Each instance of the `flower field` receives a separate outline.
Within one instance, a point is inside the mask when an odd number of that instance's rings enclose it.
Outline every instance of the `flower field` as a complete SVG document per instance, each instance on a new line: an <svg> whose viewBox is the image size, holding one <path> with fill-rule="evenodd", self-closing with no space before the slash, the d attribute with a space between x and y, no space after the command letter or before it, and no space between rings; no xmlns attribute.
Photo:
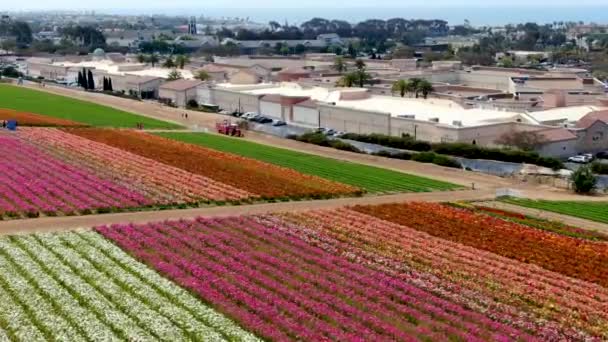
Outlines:
<svg viewBox="0 0 608 342"><path fill-rule="evenodd" d="M257 197L256 195L196 174L127 152L123 150L99 143L55 129L22 129L19 133L25 140L34 144L41 149L58 158L74 164L79 165L99 174L99 176L127 186L133 186L143 193L155 203L164 204L197 202L203 200L222 201L238 200Z"/></svg>
<svg viewBox="0 0 608 342"><path fill-rule="evenodd" d="M493 341L522 340L602 340L608 338L608 289L596 283L578 279L539 266L431 235L425 232L346 208L342 209L221 218L205 218L138 225L119 225L96 227L97 231L136 258L200 297L203 301L259 337L273 341L302 340L433 340ZM595 268L599 280L604 271ZM410 215L417 216L415 210L408 210ZM436 211L442 208L428 207Z"/></svg>
<svg viewBox="0 0 608 342"><path fill-rule="evenodd" d="M419 230L438 237L491 252L509 258L532 264L575 278L608 286L608 244L577 239L540 230L486 215L472 213L466 210L454 208L446 205L426 203L406 203L375 206L357 206L354 210Z"/></svg>
<svg viewBox="0 0 608 342"><path fill-rule="evenodd" d="M204 304L187 292L136 261L94 232L75 232L69 233L35 235L5 238L0 238L0 340L27 341L151 341L155 340L174 341L207 341L228 340L253 341L257 339L230 320Z"/></svg>
<svg viewBox="0 0 608 342"><path fill-rule="evenodd" d="M0 137L0 153L3 157L0 160L0 215L17 216L23 214L36 217L39 213L52 214L59 212L67 214L105 208L125 208L146 206L152 204L149 199L137 192L107 180L101 179L92 173L54 158L38 149L23 142L12 134L2 133Z"/></svg>
<svg viewBox="0 0 608 342"><path fill-rule="evenodd" d="M32 113L22 112L17 111L9 109L4 109L0 108L0 120L16 120L20 126L52 126L71 127L86 126L80 123L69 120L58 118L50 117Z"/></svg>
<svg viewBox="0 0 608 342"><path fill-rule="evenodd" d="M257 195L263 198L290 198L329 197L338 195L355 194L362 192L358 188L317 177L300 173L294 170L231 154L183 143L149 134L133 131L101 129L68 129L69 133L112 146L146 158L154 160L229 185Z"/></svg>

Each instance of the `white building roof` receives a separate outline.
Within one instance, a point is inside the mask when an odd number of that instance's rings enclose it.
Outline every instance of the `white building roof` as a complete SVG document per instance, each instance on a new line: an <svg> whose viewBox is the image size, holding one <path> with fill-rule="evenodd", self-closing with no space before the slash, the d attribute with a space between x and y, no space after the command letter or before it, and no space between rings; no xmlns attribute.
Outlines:
<svg viewBox="0 0 608 342"><path fill-rule="evenodd" d="M570 107L557 108L543 111L535 112L531 112L527 114L532 117L536 120L540 122L559 121L572 122L576 122L586 115L591 112L597 111L602 109L602 107L592 106L574 106Z"/></svg>
<svg viewBox="0 0 608 342"><path fill-rule="evenodd" d="M93 68L96 70L106 71L108 74L121 75L149 76L165 78L174 70L165 68L144 66L141 70L120 71L120 67L136 66L140 64L130 64L126 63L118 64L106 59L105 60L93 61L82 61L77 63L71 62L57 62L52 65L79 68ZM180 70L179 71L184 79L192 79L195 77L190 70Z"/></svg>
<svg viewBox="0 0 608 342"><path fill-rule="evenodd" d="M535 123L533 119L519 113L495 110L477 109L466 109L451 100L437 99L426 99L404 98L388 96L380 96L372 95L368 98L356 100L341 100L341 93L351 91L361 91L356 89L347 89L341 88L329 89L318 87L304 88L292 83L285 83L273 88L258 89L243 91L247 93L260 95L265 94L278 94L286 96L307 96L316 101L328 103L335 103L336 107L350 108L358 110L389 113L393 116L413 116L416 121L429 121L433 119L438 119L440 124L453 125L458 121L463 126L475 126L512 121L519 119L529 123Z"/></svg>

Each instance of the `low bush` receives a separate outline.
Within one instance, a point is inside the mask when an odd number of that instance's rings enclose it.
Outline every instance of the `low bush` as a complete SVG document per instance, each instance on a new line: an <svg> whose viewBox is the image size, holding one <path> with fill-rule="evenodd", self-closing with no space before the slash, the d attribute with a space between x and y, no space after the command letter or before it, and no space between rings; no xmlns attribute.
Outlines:
<svg viewBox="0 0 608 342"><path fill-rule="evenodd" d="M605 175L608 174L608 164L598 163L600 162L594 162L591 166L593 173Z"/></svg>
<svg viewBox="0 0 608 342"><path fill-rule="evenodd" d="M518 163L528 163L551 168L556 170L564 167L562 162L558 159L547 157L542 157L538 153L531 151L516 150L496 148L487 148L465 143L441 143L433 144L426 142L415 140L408 136L400 137L396 137L379 134L371 134L367 135L351 133L347 133L341 137L347 139L390 147L420 152L435 152L436 154L454 156L472 159L479 159Z"/></svg>

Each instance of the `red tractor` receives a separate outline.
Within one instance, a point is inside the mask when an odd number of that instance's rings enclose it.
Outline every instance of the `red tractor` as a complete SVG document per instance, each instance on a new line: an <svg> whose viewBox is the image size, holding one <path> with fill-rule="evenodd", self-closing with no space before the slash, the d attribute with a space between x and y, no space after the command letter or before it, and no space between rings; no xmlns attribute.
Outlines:
<svg viewBox="0 0 608 342"><path fill-rule="evenodd" d="M227 135L237 137L243 137L243 134L241 130L238 126L237 124L231 123L227 120L224 120L224 121L220 123L216 123L216 129L219 134Z"/></svg>

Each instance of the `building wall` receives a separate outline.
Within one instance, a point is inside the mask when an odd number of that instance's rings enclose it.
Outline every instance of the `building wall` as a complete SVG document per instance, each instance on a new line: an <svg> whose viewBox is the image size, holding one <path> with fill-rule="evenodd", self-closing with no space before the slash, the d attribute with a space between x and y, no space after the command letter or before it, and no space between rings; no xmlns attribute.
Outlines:
<svg viewBox="0 0 608 342"><path fill-rule="evenodd" d="M308 107L298 106L297 105L293 107L293 122L303 125L315 127L319 126L319 110L315 108L310 108Z"/></svg>
<svg viewBox="0 0 608 342"><path fill-rule="evenodd" d="M608 125L600 121L596 122L588 128L584 130L577 132L578 139L577 146L577 150L580 152L589 152L593 153L608 150Z"/></svg>
<svg viewBox="0 0 608 342"><path fill-rule="evenodd" d="M224 89L212 88L210 91L210 103L218 105L220 108L231 111L234 110L239 110L243 112L260 112L259 103L259 96L257 95L241 93Z"/></svg>
<svg viewBox="0 0 608 342"><path fill-rule="evenodd" d="M320 126L347 132L366 134L374 133L389 134L389 128L390 114L386 113L355 110L356 109L342 108L323 104L319 105L320 117Z"/></svg>
<svg viewBox="0 0 608 342"><path fill-rule="evenodd" d="M544 143L542 147L535 150L540 154L544 156L548 156L558 158L566 158L575 155L579 152L577 149L578 143L576 139L571 139L573 140L568 140L548 143Z"/></svg>
<svg viewBox="0 0 608 342"><path fill-rule="evenodd" d="M279 119L284 120L282 107L281 104L273 102L264 101L260 101L260 114L270 117L274 119Z"/></svg>
<svg viewBox="0 0 608 342"><path fill-rule="evenodd" d="M159 98L164 99L168 99L172 102L177 105L178 101L178 92L174 90L172 90L160 88L159 91Z"/></svg>

